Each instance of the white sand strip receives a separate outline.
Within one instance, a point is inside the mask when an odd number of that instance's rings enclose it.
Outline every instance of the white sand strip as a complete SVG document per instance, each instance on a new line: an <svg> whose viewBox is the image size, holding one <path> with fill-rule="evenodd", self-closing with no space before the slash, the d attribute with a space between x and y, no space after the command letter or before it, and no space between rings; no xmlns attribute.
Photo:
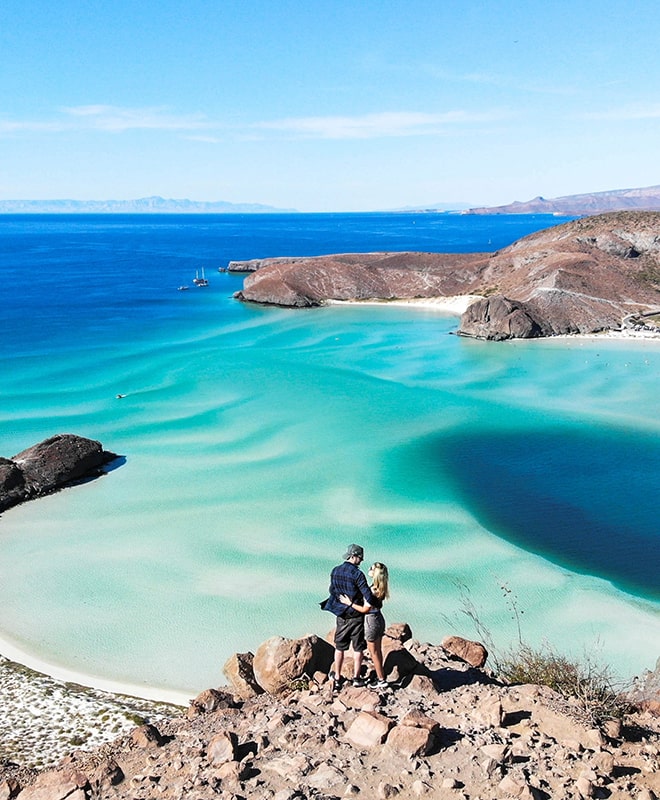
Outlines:
<svg viewBox="0 0 660 800"><path fill-rule="evenodd" d="M79 673L64 667L47 662L25 651L21 650L7 640L0 638L0 653L6 658L62 682L73 683L100 691L164 703L187 707L192 698L190 694L159 687L125 683ZM209 687L199 687L201 691Z"/></svg>
<svg viewBox="0 0 660 800"><path fill-rule="evenodd" d="M481 299L481 295L460 295L456 296L422 298L409 298L392 300L382 299L358 300L328 300L327 305L335 305L402 306L420 309L433 310L459 316L475 301Z"/></svg>

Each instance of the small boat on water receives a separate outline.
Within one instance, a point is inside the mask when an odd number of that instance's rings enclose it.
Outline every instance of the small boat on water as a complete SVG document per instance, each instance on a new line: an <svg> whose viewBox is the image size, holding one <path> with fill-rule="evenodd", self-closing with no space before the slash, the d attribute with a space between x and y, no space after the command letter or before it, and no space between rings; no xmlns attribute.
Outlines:
<svg viewBox="0 0 660 800"><path fill-rule="evenodd" d="M196 270L196 274L194 280L193 278L193 283L197 286L204 287L209 285L208 280L205 278L204 269L203 267L201 270L201 277L199 276L199 272L200 271Z"/></svg>
<svg viewBox="0 0 660 800"><path fill-rule="evenodd" d="M186 285L182 285L178 287L178 291L184 291L189 289L190 288Z"/></svg>

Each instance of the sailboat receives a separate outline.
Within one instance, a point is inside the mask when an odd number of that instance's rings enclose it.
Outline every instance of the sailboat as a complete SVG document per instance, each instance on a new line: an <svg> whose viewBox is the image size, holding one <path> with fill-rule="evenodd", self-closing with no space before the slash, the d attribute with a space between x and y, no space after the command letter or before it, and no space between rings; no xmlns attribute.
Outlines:
<svg viewBox="0 0 660 800"><path fill-rule="evenodd" d="M196 274L194 280L193 278L193 283L197 286L201 287L208 286L208 280L205 278L204 269L202 266L201 273L201 277L199 276L199 272L200 271L196 270Z"/></svg>

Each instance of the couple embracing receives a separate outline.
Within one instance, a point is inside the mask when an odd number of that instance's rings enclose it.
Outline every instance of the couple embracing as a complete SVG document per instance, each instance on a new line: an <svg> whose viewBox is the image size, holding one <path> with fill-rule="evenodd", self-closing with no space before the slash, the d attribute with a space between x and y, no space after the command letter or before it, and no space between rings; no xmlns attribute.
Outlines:
<svg viewBox="0 0 660 800"><path fill-rule="evenodd" d="M351 644L354 652L354 669L353 686L361 687L367 685L361 674L365 646L372 659L376 676L369 684L370 688L383 689L388 687L383 668L382 639L385 629L385 622L381 610L383 601L389 597L388 570L384 564L376 561L368 572L372 582L370 587L360 568L364 555L363 547L351 543L344 555L344 562L332 569L328 599L323 605L324 609L336 615L334 668L331 674L334 690L339 689L344 656Z"/></svg>

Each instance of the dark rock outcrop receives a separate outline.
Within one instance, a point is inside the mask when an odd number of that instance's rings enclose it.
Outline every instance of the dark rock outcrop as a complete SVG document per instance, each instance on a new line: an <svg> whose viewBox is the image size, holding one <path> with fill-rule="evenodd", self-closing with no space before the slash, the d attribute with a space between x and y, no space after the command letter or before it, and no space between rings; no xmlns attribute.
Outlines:
<svg viewBox="0 0 660 800"><path fill-rule="evenodd" d="M26 492L25 477L22 471L14 461L4 458L0 458L0 511L19 503L26 499Z"/></svg>
<svg viewBox="0 0 660 800"><path fill-rule="evenodd" d="M461 317L460 333L463 335L494 340L502 340L514 338L534 338L543 335L541 326L534 318L529 308L522 302L509 299L501 295L480 299L471 304Z"/></svg>
<svg viewBox="0 0 660 800"><path fill-rule="evenodd" d="M451 254L425 253L366 253L303 258L264 259L254 262L233 262L231 269L251 271L237 296L239 300L290 307L312 307L333 300L356 301L481 296L476 305L467 309L458 329L459 334L495 340L593 332L620 328L626 318L660 311L660 212L631 211L607 214L576 220L532 234L495 253Z"/></svg>
<svg viewBox="0 0 660 800"><path fill-rule="evenodd" d="M102 444L98 441L71 434L60 434L49 438L21 452L10 459L0 458L0 512L22 502L47 494L82 479L102 474L102 467L117 458L116 454L104 450Z"/></svg>

